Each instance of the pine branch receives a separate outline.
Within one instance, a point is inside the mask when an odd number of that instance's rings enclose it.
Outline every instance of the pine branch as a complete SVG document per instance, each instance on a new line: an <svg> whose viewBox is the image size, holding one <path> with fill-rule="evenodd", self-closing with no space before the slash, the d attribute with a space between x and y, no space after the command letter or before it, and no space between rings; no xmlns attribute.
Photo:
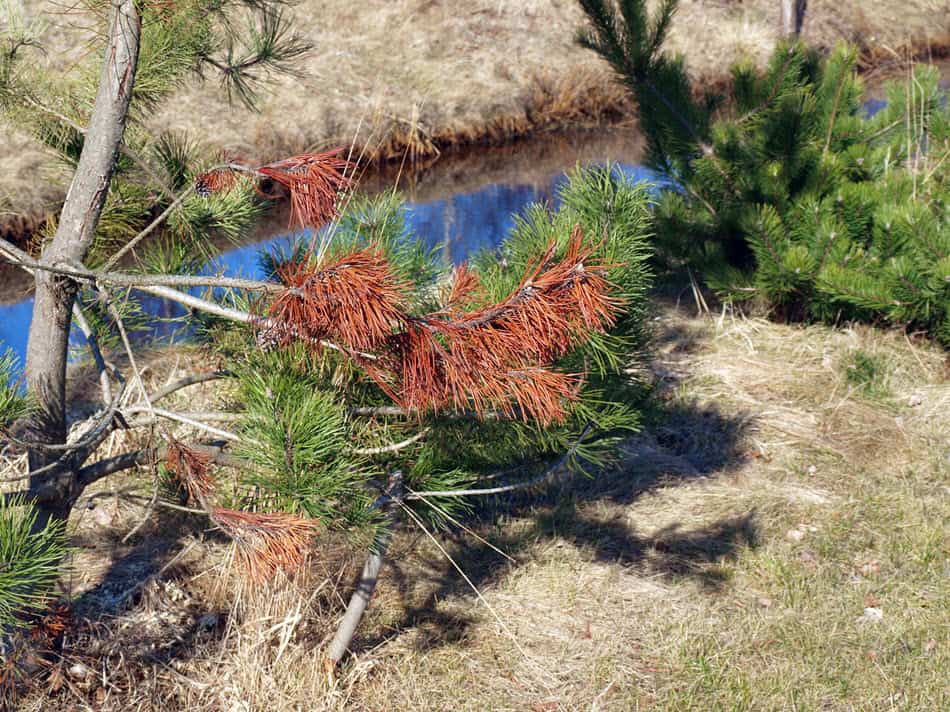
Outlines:
<svg viewBox="0 0 950 712"><path fill-rule="evenodd" d="M214 287L263 291L278 291L282 289L281 285L271 282L211 276L150 274L132 274L89 269L80 264L59 262L51 264L39 261L0 237L0 253L11 263L29 270L37 270L70 277L74 279L94 286L100 283L123 287L143 288L165 286Z"/></svg>
<svg viewBox="0 0 950 712"><path fill-rule="evenodd" d="M167 457L168 449L167 444L162 446L145 448L120 454L83 467L77 472L77 482L82 489L105 477L137 467L141 467L164 461ZM247 467L247 462L231 454L224 452L221 446L202 445L192 444L189 448L207 455L209 463L241 470Z"/></svg>

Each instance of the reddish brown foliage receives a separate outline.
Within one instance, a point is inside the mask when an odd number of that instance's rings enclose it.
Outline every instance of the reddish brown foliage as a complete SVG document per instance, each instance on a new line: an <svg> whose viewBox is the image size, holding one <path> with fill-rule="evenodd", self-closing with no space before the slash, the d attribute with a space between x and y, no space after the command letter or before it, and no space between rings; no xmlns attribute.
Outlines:
<svg viewBox="0 0 950 712"><path fill-rule="evenodd" d="M592 250L583 246L583 234L576 227L564 258L554 263L555 243L551 244L539 262L527 270L517 288L502 302L464 313L463 306L477 298L481 289L478 277L463 267L457 268L443 310L420 318L401 312L403 286L395 279L382 255L372 248L344 256L331 264L313 268L302 262L285 265L278 274L289 288L275 299L269 310L270 324L282 324L283 345L300 338L333 340L350 351L393 400L408 410L474 409L478 413L493 410L546 423L564 420L567 403L577 397L582 377L553 370L551 364L594 333L612 326L621 303L612 293L605 275L610 266L590 261ZM382 348L383 352L373 361L351 352Z"/></svg>
<svg viewBox="0 0 950 712"><path fill-rule="evenodd" d="M337 204L340 194L352 187L355 165L340 156L344 149L340 147L326 152L302 154L255 168L235 163L196 175L194 187L197 194L203 197L229 190L234 186L241 175L270 179L288 190L291 203L290 227L320 227L337 215Z"/></svg>
<svg viewBox="0 0 950 712"><path fill-rule="evenodd" d="M605 277L608 265L587 263L592 251L582 248L583 237L579 227L575 229L565 258L553 265L554 243L535 267L528 270L518 287L502 302L465 314L448 312L417 320L394 341L397 358L396 372L402 376L399 390L387 389L406 408L423 410L450 407L459 410L471 406L478 414L491 408L548 423L564 419L566 402L576 398L581 378L546 368L582 341L593 331L602 331L613 323L620 301L610 295L610 286ZM462 269L455 274L462 284L451 291L449 302L464 299L478 287L477 279Z"/></svg>
<svg viewBox="0 0 950 712"><path fill-rule="evenodd" d="M206 197L212 194L226 191L231 189L235 185L238 176L233 170L224 168L214 170L199 174L195 178L194 186L196 194L202 197Z"/></svg>
<svg viewBox="0 0 950 712"><path fill-rule="evenodd" d="M54 602L33 628L30 633L32 639L40 644L46 649L53 649L69 625L72 613L70 609L64 602Z"/></svg>
<svg viewBox="0 0 950 712"><path fill-rule="evenodd" d="M271 304L268 313L272 323L285 327L277 337L283 346L296 338L305 338L317 346L320 339L329 339L351 349L362 350L374 348L389 338L405 319L402 309L404 286L392 273L389 264L377 248L369 247L326 263L290 262L277 269L278 277L289 288L277 296Z"/></svg>
<svg viewBox="0 0 950 712"><path fill-rule="evenodd" d="M340 193L351 187L352 164L340 156L343 148L337 148L326 152L303 154L259 167L257 173L270 178L288 189L291 201L290 225L319 227L337 215L337 201Z"/></svg>
<svg viewBox="0 0 950 712"><path fill-rule="evenodd" d="M174 440L167 447L166 463L170 472L175 475L181 485L187 492L191 500L203 503L208 495L214 491L214 482L209 472L210 455L190 448Z"/></svg>
<svg viewBox="0 0 950 712"><path fill-rule="evenodd" d="M242 569L253 582L259 583L270 579L280 571L291 571L299 567L304 561L312 541L319 529L316 520L285 513L250 513L214 507L210 513L213 521L233 539L235 546L235 555Z"/></svg>
<svg viewBox="0 0 950 712"><path fill-rule="evenodd" d="M467 302L475 300L481 295L482 287L479 277L463 264L455 268L451 285L444 299L445 308L448 314L457 314L459 310L463 308Z"/></svg>

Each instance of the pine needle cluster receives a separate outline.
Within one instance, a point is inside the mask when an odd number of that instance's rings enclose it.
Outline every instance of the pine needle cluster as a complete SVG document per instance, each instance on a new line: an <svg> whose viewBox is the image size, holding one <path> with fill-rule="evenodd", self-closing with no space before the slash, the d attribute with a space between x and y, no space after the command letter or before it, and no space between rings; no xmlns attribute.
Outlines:
<svg viewBox="0 0 950 712"><path fill-rule="evenodd" d="M656 227L660 256L668 267L693 267L723 299L763 301L781 318L886 322L924 331L950 344L950 222L946 208L950 194L950 113L934 67L917 67L903 80L888 85L886 106L871 117L863 104L863 86L856 73L857 50L841 45L827 59L801 44L780 44L762 72L748 61L734 66L729 92L700 94L690 82L681 59L662 52L663 41L676 7L675 0L662 3L650 19L643 0L579 0L591 21L579 41L606 59L635 96L649 148L648 162L677 181L678 189L665 192L656 209Z"/></svg>
<svg viewBox="0 0 950 712"><path fill-rule="evenodd" d="M21 499L9 499L0 495L0 630L21 622L30 614L43 610L49 602L50 594L59 576L59 565L67 550L62 523L53 522L48 526L38 530L35 526L36 512Z"/></svg>

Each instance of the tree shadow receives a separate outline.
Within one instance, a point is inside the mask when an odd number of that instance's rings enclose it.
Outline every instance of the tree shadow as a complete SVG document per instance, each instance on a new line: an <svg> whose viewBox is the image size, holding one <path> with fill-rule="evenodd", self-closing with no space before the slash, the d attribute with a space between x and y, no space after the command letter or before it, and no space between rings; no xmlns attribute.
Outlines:
<svg viewBox="0 0 950 712"><path fill-rule="evenodd" d="M712 594L722 590L729 580L729 564L743 549L758 547L759 535L754 510L695 527L676 522L645 534L630 523L626 508L641 497L660 488L728 475L743 463L743 441L752 418L728 415L713 406L667 402L655 407L644 432L624 443L617 453L618 464L589 479L579 475L538 492L482 501L468 524L491 542L491 546L456 528L438 534L441 544L464 570L470 586L441 553L428 546L426 552L410 550L393 554L384 572L383 585L394 588L402 611L400 619L381 630L358 638L353 647L356 652L369 650L413 628L415 645L424 650L462 640L475 619L455 606L447 608L438 604L450 598L475 598L472 585L480 590L501 584L512 570L529 560L539 544L547 542L572 546L586 559L618 564L645 576L696 581L701 589ZM493 547L500 549L515 561L505 560Z"/></svg>
<svg viewBox="0 0 950 712"><path fill-rule="evenodd" d="M72 546L78 552L93 552L99 558L109 558L96 584L72 597L71 608L75 616L94 618L104 614L115 615L135 606L146 585L157 577L172 577L183 568L188 540L200 535L205 540L223 540L223 535L213 530L209 532L198 517L158 507L128 543L122 540L131 529L99 527L93 530L79 530L72 536ZM75 571L88 565L86 560L78 560L70 566L74 574L85 575L94 574L94 570ZM71 581L68 577L65 583L70 594Z"/></svg>

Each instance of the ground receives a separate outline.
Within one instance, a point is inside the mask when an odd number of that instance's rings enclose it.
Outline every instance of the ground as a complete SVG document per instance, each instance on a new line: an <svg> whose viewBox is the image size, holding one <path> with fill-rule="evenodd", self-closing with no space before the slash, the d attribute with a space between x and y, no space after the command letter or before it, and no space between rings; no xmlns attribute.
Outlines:
<svg viewBox="0 0 950 712"><path fill-rule="evenodd" d="M693 303L663 301L656 306L656 354L649 375L657 396L645 429L619 452L617 465L595 477L562 484L535 501L432 538L411 524L400 532L354 653L332 681L318 662L359 565L337 542L326 542L308 574L291 589L237 592L226 561L226 545L186 513L167 511L124 544L121 539L139 522L150 491L146 480L119 480L99 492L81 517L111 532L74 566L75 619L50 678L21 702L21 709L172 710L617 710L933 710L950 708L946 672L950 667L950 418L950 366L946 353L910 335L860 326L794 326L724 312L697 317ZM189 404L225 396L206 384L183 396ZM166 379L175 362L157 359L153 377ZM115 493L139 492L139 501Z"/></svg>
<svg viewBox="0 0 950 712"><path fill-rule="evenodd" d="M265 94L258 114L229 104L214 81L189 83L150 120L151 128L187 132L217 149L250 160L268 160L331 145L356 143L364 159L427 160L452 147L473 142L504 142L525 134L629 117L628 98L597 57L573 44L583 16L575 0L472 0L461 5L443 0L301 0L295 4L296 29L316 47L300 67L302 76L279 79ZM907 49L923 57L945 54L950 44L950 6L940 0L910 0L870 3L859 0L811 0L804 28L805 39L826 49L842 39L858 44L868 64L887 64ZM681 0L669 47L685 53L690 71L700 84L725 79L732 61L747 55L761 63L777 40L778 0ZM0 236L28 232L58 206L65 192L64 177L51 168L50 157L25 136L4 126L0 158L5 169L0 184ZM50 24L43 41L47 50L31 58L59 71L81 62L98 61L88 42L88 23L74 5L56 0L23 0L30 13L44 13Z"/></svg>

